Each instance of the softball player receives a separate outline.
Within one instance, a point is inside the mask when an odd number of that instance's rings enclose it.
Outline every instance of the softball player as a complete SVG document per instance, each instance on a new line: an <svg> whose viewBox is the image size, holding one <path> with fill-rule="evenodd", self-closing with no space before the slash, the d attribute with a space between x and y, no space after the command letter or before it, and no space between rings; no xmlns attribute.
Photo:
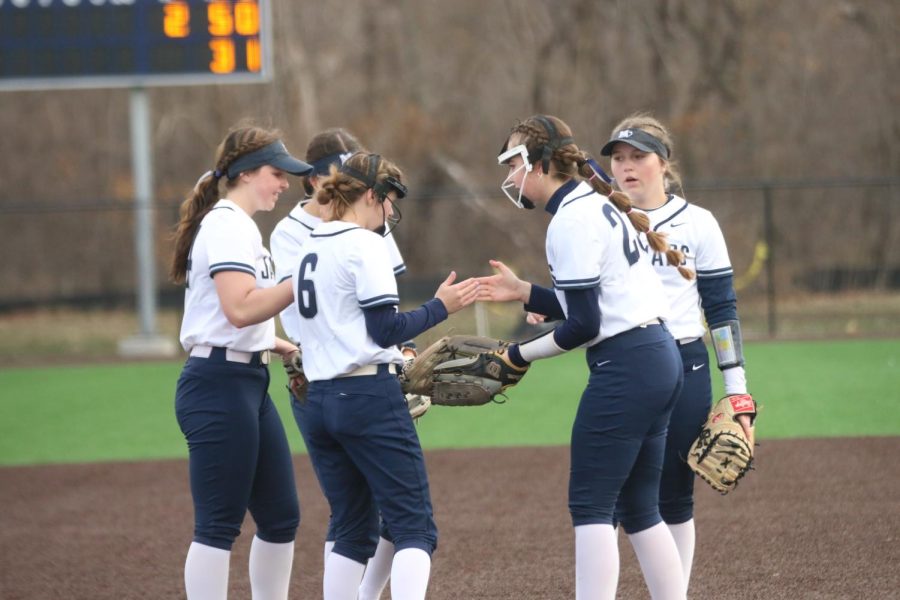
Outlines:
<svg viewBox="0 0 900 600"><path fill-rule="evenodd" d="M321 179L327 176L332 165L339 167L353 153L362 150L362 146L355 136L342 129L336 128L323 131L312 138L307 148L305 160L314 168L303 181L307 197L300 201L275 227L270 238L270 246L280 283L289 278L299 262L302 247L312 230L322 222L322 206L315 202L311 201ZM300 318L295 306L291 305L278 315L287 337L297 341ZM394 237L388 232L385 238L395 276L407 271Z"/></svg>
<svg viewBox="0 0 900 600"><path fill-rule="evenodd" d="M679 551L686 589L689 583L695 544L695 530L693 516L693 495L694 475L685 460L690 446L697 437L711 407L712 392L708 352L703 339L706 317L727 394L747 394L732 268L724 238L712 213L666 191L681 184L671 157L673 145L669 133L661 123L648 115L636 113L617 125L600 154L611 157L611 170L620 189L649 216L652 230L668 234L668 242L684 253L686 266L696 272L696 279L686 280L664 266L665 258L658 252L652 252L652 263L661 279L672 309L667 323L678 344L684 366L684 385L670 419L660 491L660 513L672 533ZM752 440L750 416L739 417L748 436Z"/></svg>
<svg viewBox="0 0 900 600"><path fill-rule="evenodd" d="M332 166L338 167L355 152L362 150L362 146L358 139L344 129L334 128L323 131L312 138L307 148L305 159L314 169L303 181L307 196L295 206L289 214L277 224L270 238L270 247L280 282L290 278L299 261L303 244L308 240L310 234L322 221L323 206L312 200L321 180L328 175ZM389 577L394 548L390 534L383 527L375 555L368 563L359 589L359 600L377 600L386 586ZM293 304L280 313L280 321L285 332L291 340L299 340L300 314ZM387 232L384 237L395 276L399 276L407 270L391 232ZM335 538L333 522L330 518L325 542L324 555L325 562L333 547ZM404 354L414 354L412 342L405 342ZM292 394L291 403L295 413L298 408L296 399Z"/></svg>
<svg viewBox="0 0 900 600"><path fill-rule="evenodd" d="M577 598L615 598L618 579L619 557L613 521L618 498L620 510L619 517L636 552L653 599L681 599L685 596L677 550L669 531L662 522L658 508L659 481L669 416L682 384L682 366L677 347L663 320L668 310L662 286L647 257L638 247L638 230L645 231L647 225L622 193L614 192L598 174L588 156L575 145L569 127L557 117L537 115L515 126L498 161L510 169L502 189L519 208L541 205L552 215L546 235L546 250L553 290L522 281L500 261L490 261L497 274L481 279L480 300L523 301L526 310L562 320L556 328L530 341L512 345L504 355L512 367L524 368L530 362L585 346L590 375L572 428L569 507L575 531L576 579Z"/></svg>
<svg viewBox="0 0 900 600"><path fill-rule="evenodd" d="M214 171L203 176L183 204L175 238L176 249L170 273L175 282L187 284L180 340L189 355L177 384L175 403L176 416L189 448L190 481L195 513L194 537L185 562L185 585L188 599L224 599L227 595L230 553L248 508L257 526L250 553L249 569L253 599L285 600L288 593L295 535L300 516L290 451L281 421L268 394L270 350L283 355L297 350L293 344L275 337L274 315L294 301L290 283L276 284L272 261L252 217L258 210L272 211L279 197L289 186L287 174L304 175L312 168L289 154L275 131L248 127L231 130L219 147ZM219 184L223 178L226 196L219 200Z"/></svg>
<svg viewBox="0 0 900 600"><path fill-rule="evenodd" d="M323 587L325 599L356 599L366 562L376 551L379 511L395 543L391 574L391 596L397 600L425 597L437 537L423 455L396 373L404 361L396 344L416 336L476 300L478 285L473 279L454 284L455 272L437 289L436 297L414 311L397 313L399 299L392 265L382 237L375 233L395 214L395 202L407 194L395 165L371 153L356 153L321 182L315 200L326 208L328 218L311 232L292 278L300 322L298 341L303 348L303 368L309 383L306 400L295 404L296 417L318 479L331 508L335 543L326 560Z"/></svg>

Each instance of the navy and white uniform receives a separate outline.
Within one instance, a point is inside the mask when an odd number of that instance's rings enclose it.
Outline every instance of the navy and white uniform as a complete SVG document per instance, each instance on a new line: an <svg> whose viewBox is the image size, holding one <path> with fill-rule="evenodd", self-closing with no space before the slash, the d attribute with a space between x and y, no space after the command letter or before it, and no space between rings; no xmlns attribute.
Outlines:
<svg viewBox="0 0 900 600"><path fill-rule="evenodd" d="M277 224L270 237L271 252L279 279L278 283L292 276L302 255L302 247L311 233L322 221L319 217L313 216L302 208L310 200L305 200L297 204L284 219ZM285 334L296 344L298 340L300 317L294 304L283 311L279 316ZM387 246L394 274L399 276L407 270L393 235L389 232L384 238L384 242Z"/></svg>
<svg viewBox="0 0 900 600"><path fill-rule="evenodd" d="M397 345L448 318L446 309L439 299L433 299L411 312L397 313L399 301L393 263L382 236L347 221L324 222L312 231L293 275L295 306L300 318L297 341L303 349L304 372L310 381L306 401L293 401L294 412L320 484L330 506L335 544L331 551L363 564L373 555L377 544L379 511L398 551L415 547L431 554L436 546L437 536L422 450L396 374L404 361Z"/></svg>
<svg viewBox="0 0 900 600"><path fill-rule="evenodd" d="M277 224L270 237L270 246L278 277L278 283L292 276L303 254L303 246L314 229L322 223L322 219L309 213L303 207L311 200L306 199L297 204L284 219ZM301 318L296 305L293 304L280 313L279 318L286 335L295 343L299 345L299 333ZM395 277L403 274L406 269L402 256L393 236L389 231L384 238ZM333 520L329 518L329 525L326 535L326 541L334 541L335 537ZM389 540L391 539L390 533L382 526L381 536ZM297 420L296 401L292 395L292 404Z"/></svg>
<svg viewBox="0 0 900 600"><path fill-rule="evenodd" d="M652 263L661 279L671 306L670 319L666 322L678 343L684 366L684 386L671 416L660 494L660 510L665 521L670 524L684 523L692 518L694 475L685 461L690 445L697 437L710 409L712 398L709 357L703 338L706 331L704 319L710 324L737 321L736 296L733 283L733 270L720 226L711 212L674 195L669 195L665 205L645 212L650 216L652 230L668 234L668 242L685 254L685 266L696 272L696 280L685 280L672 266L667 266L665 255L652 251L644 244L644 250L650 252ZM742 365L723 370L726 394L747 394L745 374Z"/></svg>
<svg viewBox="0 0 900 600"><path fill-rule="evenodd" d="M260 289L275 285L275 270L255 222L237 204L222 198L202 220L189 256L184 314L180 338L188 357L177 384L175 403L177 420L189 446L190 479L195 511L194 542L230 551L248 509L256 522L258 538L271 543L288 543L294 540L300 517L291 456L282 423L267 391L269 386L268 351L275 346L274 319L238 329L228 321L220 304L213 277L223 271L237 271L253 275Z"/></svg>
<svg viewBox="0 0 900 600"><path fill-rule="evenodd" d="M662 522L658 510L658 488L669 416L682 384L682 366L675 343L664 322L668 309L662 286L645 253L639 250L638 235L628 219L608 198L595 192L588 183L570 181L556 191L545 208L553 215L546 235L546 252L554 290L533 286L526 310L565 321L549 334L512 348L511 358L531 361L585 345L590 374L572 429L569 507L574 526L612 523L618 499L620 520L628 533L640 532Z"/></svg>

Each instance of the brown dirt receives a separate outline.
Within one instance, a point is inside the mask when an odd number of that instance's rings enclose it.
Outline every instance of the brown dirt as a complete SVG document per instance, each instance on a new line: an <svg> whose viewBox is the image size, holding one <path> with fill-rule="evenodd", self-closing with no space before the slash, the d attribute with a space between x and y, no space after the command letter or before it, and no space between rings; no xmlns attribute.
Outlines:
<svg viewBox="0 0 900 600"><path fill-rule="evenodd" d="M827 599L900 597L900 466L900 438L876 438L763 442L758 453L758 467L731 496L720 497L705 486L698 486L698 543L691 599ZM192 517L185 461L149 462L0 468L0 598L7 600L63 598L80 599L183 598L182 565L190 541ZM566 447L444 451L426 453L441 543L434 558L429 599L549 599L574 597L573 535L566 508L568 453ZM322 546L327 510L306 456L295 457L303 514L294 566L291 598L321 598ZM246 562L254 524L248 519L232 555L231 598L249 598ZM619 598L648 598L634 555L622 535Z"/></svg>

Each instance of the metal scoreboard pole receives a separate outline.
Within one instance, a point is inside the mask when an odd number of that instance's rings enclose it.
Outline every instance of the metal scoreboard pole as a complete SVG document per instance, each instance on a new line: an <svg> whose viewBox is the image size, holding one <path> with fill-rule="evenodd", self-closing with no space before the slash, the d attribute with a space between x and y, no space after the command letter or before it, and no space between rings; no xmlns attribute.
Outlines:
<svg viewBox="0 0 900 600"><path fill-rule="evenodd" d="M153 172L151 144L149 99L145 88L137 87L130 91L129 110L131 146L131 160L134 179L135 253L136 257L137 297L140 331L137 335L121 340L119 344L119 354L125 356L174 356L178 349L173 340L158 333L156 321L157 307L156 272L154 246Z"/></svg>
<svg viewBox="0 0 900 600"><path fill-rule="evenodd" d="M156 333L156 296L152 284L155 278L155 259L153 249L154 230L152 189L153 169L150 136L149 102L145 88L133 88L130 95L130 123L132 168L134 173L135 203L135 249L137 260L138 286L138 299L141 329L141 334L149 335Z"/></svg>

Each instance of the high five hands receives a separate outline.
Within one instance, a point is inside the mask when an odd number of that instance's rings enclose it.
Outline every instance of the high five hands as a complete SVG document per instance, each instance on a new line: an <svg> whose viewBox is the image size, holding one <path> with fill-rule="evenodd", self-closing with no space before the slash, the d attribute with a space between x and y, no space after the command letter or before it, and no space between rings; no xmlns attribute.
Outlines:
<svg viewBox="0 0 900 600"><path fill-rule="evenodd" d="M479 299L479 289L480 287L478 278L469 278L458 283L454 283L457 277L456 271L451 271L449 275L439 287L435 293L435 297L442 301L449 315L452 314L471 304Z"/></svg>
<svg viewBox="0 0 900 600"><path fill-rule="evenodd" d="M477 299L481 301L492 301L496 302L517 301L527 304L531 291L531 284L518 278L503 262L496 260L490 260L489 264L496 271L494 275L475 278L480 286Z"/></svg>

